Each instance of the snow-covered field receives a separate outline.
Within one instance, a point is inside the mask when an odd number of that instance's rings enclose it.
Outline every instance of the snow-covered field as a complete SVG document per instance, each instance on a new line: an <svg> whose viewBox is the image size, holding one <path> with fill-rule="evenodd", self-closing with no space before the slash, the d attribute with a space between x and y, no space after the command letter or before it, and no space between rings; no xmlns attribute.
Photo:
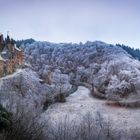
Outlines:
<svg viewBox="0 0 140 140"><path fill-rule="evenodd" d="M103 116L111 121L111 124L115 130L125 130L127 131L137 128L135 127L140 128L140 123L139 125L140 119L140 109L135 109L116 107L106 105L107 100L100 100L91 96L90 93L90 92L86 87L80 86L79 86L77 91L69 96L66 100L68 100L64 103L55 103L55 104L50 106L47 111L42 114L42 119L44 120L48 120L54 122L61 121L62 117L63 119L67 114L69 118L76 121L80 120L80 117L84 116L88 111L94 115L98 112L100 112Z"/></svg>

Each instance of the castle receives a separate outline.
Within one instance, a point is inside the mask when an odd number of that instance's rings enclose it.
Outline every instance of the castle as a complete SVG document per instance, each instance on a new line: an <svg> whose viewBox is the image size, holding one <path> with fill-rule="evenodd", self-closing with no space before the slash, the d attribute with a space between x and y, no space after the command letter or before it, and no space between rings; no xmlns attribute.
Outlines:
<svg viewBox="0 0 140 140"><path fill-rule="evenodd" d="M23 65L24 56L23 51L16 47L16 44L15 44L13 39L9 39L11 38L7 35L7 38L4 39L3 36L4 35L0 33L0 77L10 74L12 74L17 68L21 68Z"/></svg>

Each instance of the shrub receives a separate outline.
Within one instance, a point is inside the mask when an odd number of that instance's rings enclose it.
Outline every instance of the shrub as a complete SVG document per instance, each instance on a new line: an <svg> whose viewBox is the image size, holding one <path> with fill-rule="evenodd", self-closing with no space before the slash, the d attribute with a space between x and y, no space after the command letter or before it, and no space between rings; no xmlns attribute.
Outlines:
<svg viewBox="0 0 140 140"><path fill-rule="evenodd" d="M36 113L36 115L31 111L22 111L21 107L20 110L16 111L18 112L14 114L11 116L11 122L12 122L10 126L8 127L7 131L3 131L0 137L0 140L43 140L44 135L43 134L43 127L45 127L45 125L40 123L38 123L39 114L38 116Z"/></svg>
<svg viewBox="0 0 140 140"><path fill-rule="evenodd" d="M11 125L11 113L9 113L6 109L1 106L3 105L0 105L0 132L7 130Z"/></svg>
<svg viewBox="0 0 140 140"><path fill-rule="evenodd" d="M57 102L61 102L62 103L66 101L65 97L65 93L60 93L56 95L55 100Z"/></svg>
<svg viewBox="0 0 140 140"><path fill-rule="evenodd" d="M48 98L47 97L43 105L43 110L46 110L49 106L50 105L53 103L53 100Z"/></svg>

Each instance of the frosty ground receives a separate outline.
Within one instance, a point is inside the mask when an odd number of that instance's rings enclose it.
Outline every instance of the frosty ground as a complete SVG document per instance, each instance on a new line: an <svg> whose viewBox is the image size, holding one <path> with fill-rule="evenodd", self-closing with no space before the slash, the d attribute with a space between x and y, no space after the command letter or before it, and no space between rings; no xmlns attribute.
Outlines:
<svg viewBox="0 0 140 140"><path fill-rule="evenodd" d="M42 119L44 120L48 120L54 122L59 122L64 116L68 115L69 119L77 121L88 112L92 113L93 115L96 114L97 111L101 113L105 118L111 121L112 128L119 131L128 131L140 127L139 125L140 119L139 114L140 109L133 109L121 107L114 106L110 106L105 103L108 101L104 100L100 100L91 96L90 93L89 89L85 88L87 87L79 86L77 91L72 94L68 97L67 98L65 103L56 103L50 106L47 111L42 114Z"/></svg>

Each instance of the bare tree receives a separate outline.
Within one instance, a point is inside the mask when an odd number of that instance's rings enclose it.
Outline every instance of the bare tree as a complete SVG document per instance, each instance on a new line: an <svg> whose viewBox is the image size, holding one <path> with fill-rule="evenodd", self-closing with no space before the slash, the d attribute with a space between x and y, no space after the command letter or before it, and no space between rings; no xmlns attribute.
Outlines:
<svg viewBox="0 0 140 140"><path fill-rule="evenodd" d="M10 120L11 120L11 124L7 130L2 133L1 140L43 140L44 137L43 132L44 127L46 127L46 125L42 123L39 123L40 113L41 112L32 111L29 109L25 109L25 107L19 105L16 109L16 112L12 113Z"/></svg>

